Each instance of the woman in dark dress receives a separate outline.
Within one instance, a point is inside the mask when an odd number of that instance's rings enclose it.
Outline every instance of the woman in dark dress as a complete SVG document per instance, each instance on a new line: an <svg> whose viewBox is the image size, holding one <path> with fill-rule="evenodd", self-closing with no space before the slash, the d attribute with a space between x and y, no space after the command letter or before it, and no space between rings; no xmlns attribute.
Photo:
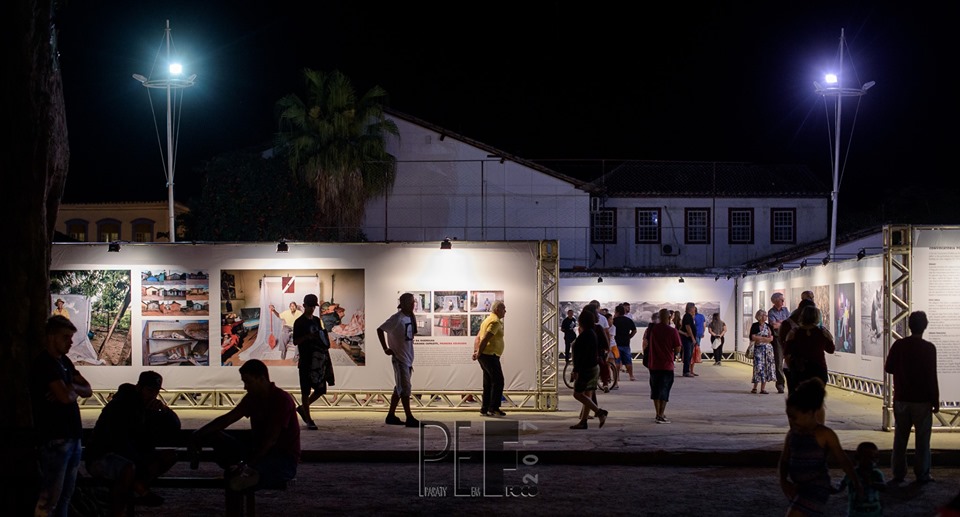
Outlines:
<svg viewBox="0 0 960 517"><path fill-rule="evenodd" d="M597 359L599 347L597 334L594 329L596 324L596 313L585 308L578 318L580 332L573 344L573 362L574 398L582 403L582 407L579 422L571 427L571 429L587 429L587 419L590 411L593 411L599 421L599 428L604 426L608 412L598 407L593 398L597 385L600 369Z"/></svg>

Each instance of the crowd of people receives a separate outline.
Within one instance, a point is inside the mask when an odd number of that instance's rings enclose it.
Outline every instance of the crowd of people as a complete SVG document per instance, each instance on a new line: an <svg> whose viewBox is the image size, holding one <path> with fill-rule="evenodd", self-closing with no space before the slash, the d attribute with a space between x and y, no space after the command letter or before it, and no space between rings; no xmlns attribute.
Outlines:
<svg viewBox="0 0 960 517"><path fill-rule="evenodd" d="M907 471L906 448L911 429L915 431L914 482L921 485L931 481L930 440L933 414L939 411L935 345L922 338L929 322L922 311L909 314L910 335L892 344L883 369L893 377L895 432L890 483L876 467L878 450L874 443L860 443L853 463L844 453L835 432L825 425L824 400L828 378L825 355L835 352L833 336L824 328L811 292L805 290L796 309L790 312L781 293L773 294L771 310L758 310L748 335L753 348L753 393L768 394L767 384L786 394L787 433L780 461L780 482L792 515L818 515L830 495L847 490L851 515L880 515L879 490L905 481ZM298 349L301 390L300 404L271 381L267 366L259 360L248 360L238 370L247 395L234 408L191 433L187 442L192 455L205 446L213 447L217 461L235 489L281 484L295 477L300 455L300 418L308 429L317 429L308 409L334 382L326 355L330 345L321 318L313 315L319 299L313 294L305 296L301 314L291 322L289 337ZM164 439L180 434L181 423L175 412L159 397L164 378L155 371L143 371L135 384L122 383L98 417L84 456L88 473L109 482L112 515L122 515L130 504L159 505L164 501L150 490L151 482L169 470L176 460L175 450L163 447ZM91 386L67 357L76 328L66 317L55 315L48 318L45 347L34 362L31 381L42 481L35 514L65 516L81 462L81 425L77 400L92 396ZM603 429L609 416L597 396L618 388L621 373L635 382L631 341L639 333L628 302L616 305L612 315L593 299L577 316L570 310L561 324L565 345L562 358L573 363L574 398L582 405L572 430L588 429L591 418ZM726 325L715 312L708 321L691 302L682 311L658 310L642 333L640 356L648 374L655 424L671 424L665 412L675 378L676 362L682 363L682 377L695 378L704 334L710 335L714 364L722 364ZM379 340L393 366L395 383L385 424L420 427L411 410L416 319L412 293L400 295L397 310L376 329ZM501 418L504 378L500 359L504 351L505 302L496 300L476 336L472 358L479 363L483 376L480 415ZM233 437L226 429L242 418L249 418L251 432ZM829 479L828 458L847 474L837 487ZM401 406L406 419L395 416Z"/></svg>

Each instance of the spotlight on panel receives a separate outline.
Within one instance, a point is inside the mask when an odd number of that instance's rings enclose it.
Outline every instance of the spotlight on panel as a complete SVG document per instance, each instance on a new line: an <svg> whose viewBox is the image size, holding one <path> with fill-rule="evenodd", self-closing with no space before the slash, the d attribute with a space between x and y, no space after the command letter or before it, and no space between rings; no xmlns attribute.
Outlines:
<svg viewBox="0 0 960 517"><path fill-rule="evenodd" d="M288 244L284 241L280 241L279 243L278 241L276 252L279 253L287 253L289 248L288 249Z"/></svg>
<svg viewBox="0 0 960 517"><path fill-rule="evenodd" d="M866 253L865 248L861 248L857 253L857 255L856 256L858 261L863 259L865 257Z"/></svg>
<svg viewBox="0 0 960 517"><path fill-rule="evenodd" d="M800 263L799 269L804 269L807 265L807 259L803 259Z"/></svg>
<svg viewBox="0 0 960 517"><path fill-rule="evenodd" d="M597 281L597 283L603 283L603 279L602 276L598 276Z"/></svg>
<svg viewBox="0 0 960 517"><path fill-rule="evenodd" d="M108 252L119 252L121 248L121 246L119 242L112 242L108 244Z"/></svg>
<svg viewBox="0 0 960 517"><path fill-rule="evenodd" d="M682 276L681 276L678 281L679 283L683 283L685 282Z"/></svg>
<svg viewBox="0 0 960 517"><path fill-rule="evenodd" d="M443 250L448 250L452 249L452 244L449 238L445 238L441 243L440 245L440 249Z"/></svg>
<svg viewBox="0 0 960 517"><path fill-rule="evenodd" d="M825 266L830 262L830 260L829 256L826 256L822 259L821 263L824 267Z"/></svg>

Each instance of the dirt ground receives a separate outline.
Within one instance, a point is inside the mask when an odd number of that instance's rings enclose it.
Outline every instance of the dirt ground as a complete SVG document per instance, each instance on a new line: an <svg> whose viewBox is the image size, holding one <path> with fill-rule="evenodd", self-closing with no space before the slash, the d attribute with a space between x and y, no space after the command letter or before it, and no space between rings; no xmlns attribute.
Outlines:
<svg viewBox="0 0 960 517"><path fill-rule="evenodd" d="M450 469L450 473L426 472L447 481L429 484L447 486L447 495L434 492L435 497L420 497L417 465L396 463L305 463L300 466L296 482L285 491L262 491L257 494L256 514L264 516L317 515L454 515L574 515L583 513L607 515L662 516L688 515L733 516L784 516L788 502L780 490L775 469L765 468L538 465L526 467L539 492L533 497L453 497L452 463L440 464L435 468ZM960 484L960 469L933 469L937 481L921 487L909 486L882 494L885 516L931 516L957 495ZM191 515L217 516L225 514L222 494L212 490L169 490L157 489L157 493L166 499L165 505L157 508L140 508L136 514L146 516ZM846 495L842 494L831 497L826 515L846 515ZM475 470L461 477L461 486L481 485L481 476ZM840 472L834 470L834 484L838 483ZM179 465L174 467L188 473L187 467Z"/></svg>
<svg viewBox="0 0 960 517"><path fill-rule="evenodd" d="M131 365L131 350L132 345L129 332L125 330L119 331L115 330L108 341L104 345L103 342L107 335L108 328L92 328L94 336L90 341L93 347L94 351L100 350L102 343L103 346L98 357L108 365L112 366L119 365Z"/></svg>

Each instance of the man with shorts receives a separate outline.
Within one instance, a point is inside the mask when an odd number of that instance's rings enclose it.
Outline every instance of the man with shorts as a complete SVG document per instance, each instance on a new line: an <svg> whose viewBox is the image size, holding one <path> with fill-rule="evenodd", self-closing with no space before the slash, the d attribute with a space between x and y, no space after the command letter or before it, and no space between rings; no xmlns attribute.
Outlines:
<svg viewBox="0 0 960 517"><path fill-rule="evenodd" d="M181 429L180 418L158 396L162 386L162 376L154 371L143 371L135 385L128 383L121 384L116 393L103 409L95 425L91 442L87 447L86 461L87 469L93 476L112 481L111 494L111 504L114 515L123 515L131 496L134 503L149 506L159 506L164 500L149 489L150 482L169 470L177 460L175 449L156 449L157 441L175 436Z"/></svg>
<svg viewBox="0 0 960 517"><path fill-rule="evenodd" d="M318 306L318 297L313 294L309 294L304 297L303 305L304 313L294 322L293 339L299 351L298 367L300 387L302 396L301 405L296 407L296 411L310 430L319 429L311 416L310 405L326 393L326 386L329 380L325 376L325 363L329 363L329 339L320 319L313 314Z"/></svg>
<svg viewBox="0 0 960 517"><path fill-rule="evenodd" d="M412 376L414 357L413 339L417 331L417 323L413 311L416 297L411 293L403 293L399 299L398 311L388 318L377 329L377 335L385 354L392 357L392 363L395 376L395 388L392 394L388 414L384 423L391 425L404 425L408 427L419 427L419 422L413 415L410 408L410 400L412 389ZM400 420L395 414L398 404L402 404L406 420Z"/></svg>
<svg viewBox="0 0 960 517"><path fill-rule="evenodd" d="M642 353L649 354L648 365L650 377L651 397L654 403L656 413L655 422L659 424L669 424L670 420L665 417L664 412L667 404L674 379L674 357L681 347L680 337L678 331L669 325L669 310L661 309L658 316L660 322L649 326L645 335L646 347Z"/></svg>
<svg viewBox="0 0 960 517"><path fill-rule="evenodd" d="M613 321L613 325L615 329L615 340L619 355L619 363L625 366L630 381L635 381L632 363L632 354L630 346L630 340L637 334L637 328L635 323L630 317L626 316L629 304L621 304L616 307ZM615 372L615 387L617 384L619 372Z"/></svg>

